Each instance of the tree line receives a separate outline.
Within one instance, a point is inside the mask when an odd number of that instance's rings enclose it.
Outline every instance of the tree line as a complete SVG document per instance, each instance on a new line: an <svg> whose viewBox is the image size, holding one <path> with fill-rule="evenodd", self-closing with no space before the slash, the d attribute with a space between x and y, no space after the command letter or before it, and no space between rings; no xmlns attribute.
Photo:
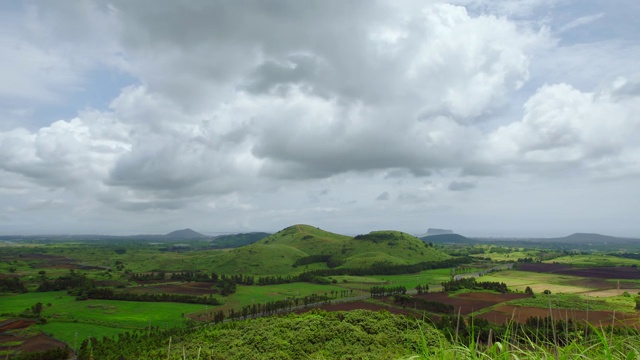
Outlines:
<svg viewBox="0 0 640 360"><path fill-rule="evenodd" d="M304 272L298 276L299 281L309 282L313 282L319 277L347 275L356 276L379 275L396 275L413 273L417 273L425 270L454 267L462 264L471 262L473 258L466 256L464 257L447 259L438 261L422 262L415 264L406 265L385 263L377 263L368 268L349 268L321 269L313 270Z"/></svg>
<svg viewBox="0 0 640 360"><path fill-rule="evenodd" d="M378 286L374 286L369 289L371 298L379 298L399 294L406 294L406 286L394 286L390 287Z"/></svg>
<svg viewBox="0 0 640 360"><path fill-rule="evenodd" d="M228 280L234 284L249 285L269 285L289 283L300 281L297 276L262 276L258 277L249 275L239 274L232 275L218 274L214 272L210 273L211 274L195 271L172 272L168 277L168 279L174 281L197 282L209 282L215 285L220 281L224 281ZM128 278L133 281L167 280L167 273L160 271L161 272L139 273L131 273Z"/></svg>
<svg viewBox="0 0 640 360"><path fill-rule="evenodd" d="M507 286L504 282L478 282L473 276L468 278L462 278L454 280L446 281L441 283L443 291L451 292L463 289L480 290L488 290L503 293L507 293L509 290Z"/></svg>
<svg viewBox="0 0 640 360"><path fill-rule="evenodd" d="M127 292L115 292L114 290L106 288L95 288L90 290L89 290L78 299L80 300L87 299L116 300L123 301L146 302L169 302L195 304L212 305L214 306L223 304L219 300L211 295L205 296L199 296L179 294L163 293L145 293L139 294Z"/></svg>

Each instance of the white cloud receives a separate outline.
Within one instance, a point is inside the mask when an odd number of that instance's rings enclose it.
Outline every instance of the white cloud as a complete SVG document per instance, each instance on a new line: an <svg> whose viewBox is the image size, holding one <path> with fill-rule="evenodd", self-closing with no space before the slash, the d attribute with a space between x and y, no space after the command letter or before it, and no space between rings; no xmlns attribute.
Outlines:
<svg viewBox="0 0 640 360"><path fill-rule="evenodd" d="M593 180L621 181L638 176L638 114L640 88L637 44L615 40L564 46L561 31L552 35L546 26L557 2L548 0L458 1L456 6L442 1L394 3L344 2L340 3L188 2L156 1L152 7L140 2L116 1L110 5L94 2L28 5L1 18L11 19L0 35L1 78L10 80L0 83L0 193L7 209L0 216L14 230L26 203L32 212L56 217L55 208L63 206L70 215L63 220L75 228L83 218L95 226L102 217L135 229L134 213L146 227L171 226L182 220L220 219L218 223L241 227L291 223L316 219L323 224L349 225L349 217L363 216L356 224L421 222L421 216L436 216L445 223L471 199L485 199L493 181L504 185L503 178L540 179L552 174L557 178L579 174ZM77 103L74 94L101 91L117 95L105 108L89 109ZM129 86L110 90L92 75L97 71L108 75L124 72L131 77ZM68 104L75 115L63 119L42 117L42 103ZM607 17L573 16L566 29L607 21ZM492 176L477 181L472 175Z"/></svg>
<svg viewBox="0 0 640 360"><path fill-rule="evenodd" d="M636 115L640 109L640 97L635 94L619 96L620 90L636 87L626 79L619 79L615 84L596 93L584 93L566 84L547 85L541 88L524 104L525 114L523 119L500 128L490 135L485 159L499 165L514 166L523 171L532 171L532 165L539 171L551 170L562 174L576 170L588 172L593 177L604 177L614 174L638 175L638 166L629 160L629 155L637 153L639 147L637 141L640 135L640 123Z"/></svg>

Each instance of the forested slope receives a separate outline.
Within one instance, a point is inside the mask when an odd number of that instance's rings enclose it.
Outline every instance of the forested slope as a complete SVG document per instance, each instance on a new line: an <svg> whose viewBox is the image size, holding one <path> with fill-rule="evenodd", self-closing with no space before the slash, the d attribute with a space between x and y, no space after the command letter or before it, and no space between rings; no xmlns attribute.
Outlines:
<svg viewBox="0 0 640 360"><path fill-rule="evenodd" d="M94 341L92 345L84 342L78 359L87 359L91 356L96 359L167 359L221 359L393 359L411 356L421 352L423 338L427 341L427 347L438 347L447 342L438 331L425 324L419 325L415 319L383 312L374 312L363 310L346 312L334 312L314 311L299 315L291 314L280 317L275 316L222 324L171 334L159 331L151 336L122 337L121 341Z"/></svg>

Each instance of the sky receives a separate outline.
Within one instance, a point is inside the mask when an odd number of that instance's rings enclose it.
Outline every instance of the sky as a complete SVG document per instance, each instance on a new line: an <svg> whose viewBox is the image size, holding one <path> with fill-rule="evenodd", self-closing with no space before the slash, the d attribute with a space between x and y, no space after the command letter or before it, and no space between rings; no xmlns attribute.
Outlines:
<svg viewBox="0 0 640 360"><path fill-rule="evenodd" d="M135 0L50 2L9 0L0 2L0 190L0 234L160 234L187 227L206 234L225 232L276 231L300 222L334 232L353 235L387 228L420 235L430 228L445 228L467 236L565 236L579 231L640 238L640 22L640 2L633 0L507 0L403 1L273 0L203 1Z"/></svg>

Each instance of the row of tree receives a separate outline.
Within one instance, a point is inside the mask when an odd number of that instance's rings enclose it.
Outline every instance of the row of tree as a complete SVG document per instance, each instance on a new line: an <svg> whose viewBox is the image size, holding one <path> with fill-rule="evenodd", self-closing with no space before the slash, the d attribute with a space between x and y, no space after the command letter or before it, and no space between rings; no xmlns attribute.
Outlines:
<svg viewBox="0 0 640 360"><path fill-rule="evenodd" d="M127 292L116 292L111 289L105 288L94 288L79 296L78 300L89 299L114 300L142 302L167 302L211 305L221 305L222 303L215 297L211 295L205 296L197 296L180 294L162 293L144 293L140 294Z"/></svg>
<svg viewBox="0 0 640 360"><path fill-rule="evenodd" d="M463 278L442 282L442 289L447 292L451 292L463 289L480 290L488 290L503 293L507 293L509 290L507 286L504 282L478 282L473 276L468 278Z"/></svg>
<svg viewBox="0 0 640 360"><path fill-rule="evenodd" d="M197 282L209 282L217 286L219 282L229 280L234 284L249 285L269 285L289 283L300 281L297 276L285 275L287 276L266 276L258 277L240 274L232 275L218 274L214 272L209 274L195 271L172 272L168 277L168 279L174 281ZM129 279L133 281L142 281L167 280L167 272L151 272L149 273L131 273Z"/></svg>
<svg viewBox="0 0 640 360"><path fill-rule="evenodd" d="M406 287L402 286L385 287L383 286L375 286L371 287L369 291L372 298L377 298L394 295L399 294L406 294Z"/></svg>
<svg viewBox="0 0 640 360"><path fill-rule="evenodd" d="M377 263L368 268L349 268L321 269L306 271L298 276L299 281L312 282L318 277L347 275L356 276L379 275L395 275L417 273L426 270L453 267L473 261L473 258L464 256L466 257L454 258L445 260L426 262L422 262L415 264L405 265L385 263Z"/></svg>

